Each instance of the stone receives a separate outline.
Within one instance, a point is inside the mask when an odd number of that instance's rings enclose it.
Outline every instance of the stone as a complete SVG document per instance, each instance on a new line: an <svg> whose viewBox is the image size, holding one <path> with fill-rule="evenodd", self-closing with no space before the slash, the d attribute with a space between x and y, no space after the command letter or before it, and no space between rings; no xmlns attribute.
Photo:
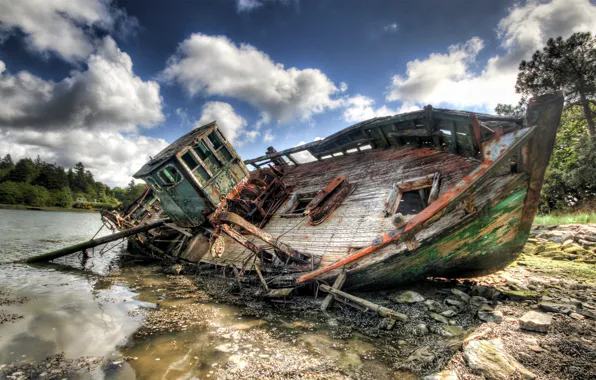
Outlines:
<svg viewBox="0 0 596 380"><path fill-rule="evenodd" d="M448 324L449 322L449 320L445 317L439 314L435 313L430 313L431 318L432 318L437 321L441 323Z"/></svg>
<svg viewBox="0 0 596 380"><path fill-rule="evenodd" d="M394 301L400 304L404 304L404 303L408 304L422 302L426 299L423 296L418 293L411 291L405 291L398 296L394 298Z"/></svg>
<svg viewBox="0 0 596 380"><path fill-rule="evenodd" d="M486 298L479 296L473 296L472 298L471 296L469 303L475 307L479 307L484 304L488 304L488 300Z"/></svg>
<svg viewBox="0 0 596 380"><path fill-rule="evenodd" d="M552 322L552 317L551 315L534 311L529 311L520 318L518 320L521 329L538 332L547 333L548 329Z"/></svg>
<svg viewBox="0 0 596 380"><path fill-rule="evenodd" d="M503 316L502 312L498 311L486 310L479 310L477 314L479 318L480 319L485 322L489 322L500 323L503 321Z"/></svg>
<svg viewBox="0 0 596 380"><path fill-rule="evenodd" d="M436 333L444 337L452 337L459 336L464 334L464 329L458 326L446 325L442 325L437 328Z"/></svg>
<svg viewBox="0 0 596 380"><path fill-rule="evenodd" d="M451 306L462 307L463 305L461 301L452 298L448 298L444 300L446 304Z"/></svg>
<svg viewBox="0 0 596 380"><path fill-rule="evenodd" d="M459 380L459 378L456 372L454 371L449 370L445 370L440 372L431 374L424 377L423 376L423 380Z"/></svg>
<svg viewBox="0 0 596 380"><path fill-rule="evenodd" d="M588 318L592 319L596 319L596 313L590 310L584 309L577 309L576 312L581 315Z"/></svg>
<svg viewBox="0 0 596 380"><path fill-rule="evenodd" d="M528 290L512 290L504 288L505 289L501 289L502 294L507 298L517 301L533 300L537 300L541 297L537 292Z"/></svg>
<svg viewBox="0 0 596 380"><path fill-rule="evenodd" d="M511 378L534 379L537 377L509 354L506 351L500 338L489 340L482 340L470 341L464 349L463 355L466 362L473 371L481 375L484 375L486 379L497 380L506 380Z"/></svg>
<svg viewBox="0 0 596 380"><path fill-rule="evenodd" d="M545 246L540 244L535 246L531 253L534 255L538 255L546 250Z"/></svg>
<svg viewBox="0 0 596 380"><path fill-rule="evenodd" d="M454 288L452 288L451 291L452 294L456 296L464 302L466 303L469 302L470 298L470 296L464 292L458 289Z"/></svg>
<svg viewBox="0 0 596 380"><path fill-rule="evenodd" d="M538 303L538 307L542 310L548 312L558 313L567 315L576 310L575 306L567 304L563 304L550 302L543 302L545 301Z"/></svg>
<svg viewBox="0 0 596 380"><path fill-rule="evenodd" d="M429 300L424 301L425 306L430 310L428 311L439 311L442 309L440 303L439 303L436 301L428 299Z"/></svg>
<svg viewBox="0 0 596 380"><path fill-rule="evenodd" d="M449 309L440 313L442 316L447 317L449 318L454 316L457 315L457 312L452 309Z"/></svg>
<svg viewBox="0 0 596 380"><path fill-rule="evenodd" d="M427 325L423 323L422 323L415 325L414 331L415 331L417 335L427 335L429 332Z"/></svg>
<svg viewBox="0 0 596 380"><path fill-rule="evenodd" d="M542 352L545 350L540 347L541 346L533 345L529 345L528 348L533 351L536 352Z"/></svg>
<svg viewBox="0 0 596 380"><path fill-rule="evenodd" d="M555 231L550 231L545 233L545 237L550 241L554 243L558 243L560 244L566 241L566 240L573 239L573 233L568 231L561 231L553 230Z"/></svg>

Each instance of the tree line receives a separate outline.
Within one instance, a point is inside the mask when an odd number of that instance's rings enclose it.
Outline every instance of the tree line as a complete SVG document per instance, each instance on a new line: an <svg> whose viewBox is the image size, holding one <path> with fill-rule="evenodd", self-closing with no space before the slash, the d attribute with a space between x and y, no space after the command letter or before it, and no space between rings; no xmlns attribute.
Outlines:
<svg viewBox="0 0 596 380"><path fill-rule="evenodd" d="M134 201L147 187L143 184L136 184L132 180L126 188L116 187L112 189L107 185L94 179L93 174L80 162L73 167L66 169L56 164L43 161L39 156L35 159L27 158L22 158L15 163L9 153L0 160L0 204L25 205L36 207L50 206L68 208L72 207L85 208L102 208L109 209L119 207L126 207Z"/></svg>
<svg viewBox="0 0 596 380"><path fill-rule="evenodd" d="M570 212L596 209L596 128L594 119L596 115L596 38L589 33L575 33L565 40L561 37L549 39L544 49L535 52L531 60L520 62L515 91L523 96L517 105L499 104L496 108L497 114L523 116L529 97L562 90L565 96L565 106L558 131L552 156L546 172L541 197L540 209L543 214L554 211Z"/></svg>

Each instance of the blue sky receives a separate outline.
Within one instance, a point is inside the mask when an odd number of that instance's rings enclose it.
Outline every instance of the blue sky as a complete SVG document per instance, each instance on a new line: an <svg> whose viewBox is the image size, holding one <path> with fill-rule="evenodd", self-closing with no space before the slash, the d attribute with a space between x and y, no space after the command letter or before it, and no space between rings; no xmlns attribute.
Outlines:
<svg viewBox="0 0 596 380"><path fill-rule="evenodd" d="M284 149L325 136L354 123L372 117L416 110L426 105L491 112L498 102L514 103L517 99L514 88L517 65L551 37L596 29L596 5L591 0L509 1L452 1L260 0L132 1L86 0L20 1L0 0L0 155L38 156L68 167L81 160L101 180L112 185L124 185L148 157L193 128L215 119L244 159L261 155L269 145Z"/></svg>

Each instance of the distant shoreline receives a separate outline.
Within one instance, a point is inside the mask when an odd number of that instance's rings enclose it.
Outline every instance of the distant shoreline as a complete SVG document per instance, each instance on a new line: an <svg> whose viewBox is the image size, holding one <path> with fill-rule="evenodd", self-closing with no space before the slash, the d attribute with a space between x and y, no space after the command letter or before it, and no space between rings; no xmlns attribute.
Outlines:
<svg viewBox="0 0 596 380"><path fill-rule="evenodd" d="M37 211L62 212L66 212L89 213L96 213L101 212L98 210L93 210L73 208L66 208L58 207L42 206L40 207L23 205L19 204L0 204L0 209L14 210Z"/></svg>

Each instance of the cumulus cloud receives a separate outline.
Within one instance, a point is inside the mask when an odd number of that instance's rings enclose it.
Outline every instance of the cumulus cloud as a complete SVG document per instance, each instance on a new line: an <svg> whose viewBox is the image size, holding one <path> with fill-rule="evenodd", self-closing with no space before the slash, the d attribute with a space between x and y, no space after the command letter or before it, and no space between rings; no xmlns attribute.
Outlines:
<svg viewBox="0 0 596 380"><path fill-rule="evenodd" d="M283 64L275 62L265 53L248 44L236 44L224 36L212 36L196 33L191 36L180 44L176 55L170 58L162 76L164 80L179 83L191 96L201 92L207 95L228 96L244 101L259 109L266 119L283 123L293 120L309 120L312 116L340 106L342 101L333 97L339 92L335 84L323 73L317 69L285 68Z"/></svg>
<svg viewBox="0 0 596 380"><path fill-rule="evenodd" d="M464 43L450 46L445 53L433 53L424 59L407 62L405 75L394 75L387 96L388 101L402 101L417 104L449 105L457 107L482 107L492 112L497 103L516 103L519 98L514 89L519 62L523 59L529 59L534 51L542 48L548 38L561 36L566 37L577 31L596 31L596 6L588 0L553 0L549 2L541 2L529 0L524 4L519 4L511 8L508 15L499 22L497 29L497 36L505 53L491 57L479 72L475 71L477 54L484 48L484 41L475 36Z"/></svg>
<svg viewBox="0 0 596 380"><path fill-rule="evenodd" d="M156 154L167 145L165 140L137 135L138 127L150 127L163 120L162 100L159 94L159 86L156 82L144 81L133 73L131 58L119 49L111 37L106 37L87 61L87 71L72 71L70 76L59 82L48 81L24 71L13 74L9 73L4 63L0 61L0 114L0 153L9 153L16 158L41 156L44 160L68 167L80 161L93 172L97 179L112 185L124 185L130 180L130 176L148 160L150 155Z"/></svg>
<svg viewBox="0 0 596 380"><path fill-rule="evenodd" d="M297 153L291 154L292 158L294 158L297 162L302 163L306 163L316 161L316 158L309 152L305 150ZM315 137L313 141L319 141L324 139L325 138L319 137ZM306 144L306 142L305 141L301 141L295 146L300 146Z"/></svg>
<svg viewBox="0 0 596 380"><path fill-rule="evenodd" d="M195 129L216 120L219 128L224 135L232 144L237 143L241 143L241 138L247 134L245 129L247 122L242 116L238 115L230 104L224 102L212 101L204 104L201 116L194 126Z"/></svg>
<svg viewBox="0 0 596 380"><path fill-rule="evenodd" d="M391 115L415 111L421 109L420 107L414 104L405 102L399 107L396 109L392 109L384 105L378 108L374 106L375 100L369 97L358 94L346 99L344 103L345 107L343 114L344 121L357 123L371 118Z"/></svg>
<svg viewBox="0 0 596 380"><path fill-rule="evenodd" d="M0 71L0 96L3 100L0 104L0 127L44 129L100 128L104 130L134 131L138 125L149 127L163 120L162 105L158 83L151 81L144 81L134 74L130 57L119 49L112 38L106 37L96 52L89 57L86 71L73 71L70 76L57 83L48 81L24 71L11 75Z"/></svg>
<svg viewBox="0 0 596 380"><path fill-rule="evenodd" d="M139 169L148 161L149 157L156 154L169 144L161 138L155 138L138 135L125 134L111 131L104 131L77 129L70 131L41 131L26 129L12 129L0 128L0 153L9 154L15 159L40 156L46 161L53 162L65 167L73 167L79 160L92 172L97 180L110 185L125 186L131 179L131 175Z"/></svg>
<svg viewBox="0 0 596 380"><path fill-rule="evenodd" d="M111 0L57 0L47 1L25 0L0 0L0 34L9 34L16 30L21 31L25 36L25 41L28 48L33 51L42 53L53 52L65 59L70 61L84 59L90 55L94 50L97 40L94 34L95 29L128 33L138 25L136 19L130 17L121 9L117 8L111 4Z"/></svg>

